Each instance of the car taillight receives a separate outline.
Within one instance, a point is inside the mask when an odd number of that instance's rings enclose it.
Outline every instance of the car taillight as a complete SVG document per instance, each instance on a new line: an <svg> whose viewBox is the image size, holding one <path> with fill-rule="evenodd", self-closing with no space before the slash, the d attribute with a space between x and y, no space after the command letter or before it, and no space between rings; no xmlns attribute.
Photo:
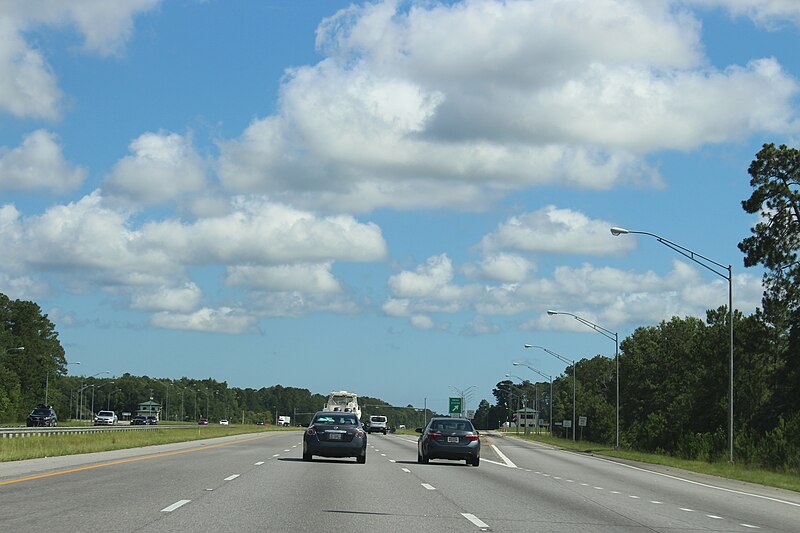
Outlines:
<svg viewBox="0 0 800 533"><path fill-rule="evenodd" d="M357 437L361 437L364 435L364 431L362 429L358 428L355 431L355 436Z"/></svg>
<svg viewBox="0 0 800 533"><path fill-rule="evenodd" d="M479 439L479 436L476 434L468 434L464 436L467 439L471 441L475 441Z"/></svg>
<svg viewBox="0 0 800 533"><path fill-rule="evenodd" d="M441 433L437 432L430 432L427 438L431 440L434 440L443 436Z"/></svg>
<svg viewBox="0 0 800 533"><path fill-rule="evenodd" d="M315 435L316 433L315 427L311 426L307 429L307 434L310 435Z"/></svg>

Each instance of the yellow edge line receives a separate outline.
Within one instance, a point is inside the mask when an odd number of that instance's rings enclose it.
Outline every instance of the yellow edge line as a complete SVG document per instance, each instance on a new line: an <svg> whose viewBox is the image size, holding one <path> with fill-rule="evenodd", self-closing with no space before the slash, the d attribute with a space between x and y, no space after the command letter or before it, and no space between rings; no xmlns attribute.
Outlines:
<svg viewBox="0 0 800 533"><path fill-rule="evenodd" d="M120 460L65 470L53 472L4 481L0 481L0 486L67 474L99 468L145 460L160 458L169 456L201 451L209 449L258 440L272 436L271 434L229 442L211 445L183 450L168 452Z"/></svg>

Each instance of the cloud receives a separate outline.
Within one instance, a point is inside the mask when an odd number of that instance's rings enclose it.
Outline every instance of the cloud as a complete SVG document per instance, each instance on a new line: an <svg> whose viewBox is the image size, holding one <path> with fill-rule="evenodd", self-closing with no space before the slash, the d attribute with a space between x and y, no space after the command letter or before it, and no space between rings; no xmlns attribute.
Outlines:
<svg viewBox="0 0 800 533"><path fill-rule="evenodd" d="M119 295L130 295L131 308L149 311L169 311L158 315L154 322L163 327L193 328L204 316L197 314L202 298L200 280L188 279L194 266L224 266L228 272L227 283L244 288L253 297L246 300L254 316L286 316L323 310L349 313L357 309L331 272L334 261L375 261L385 258L386 246L379 227L344 215L323 217L260 198L237 198L231 202L225 215L188 222L173 219L152 220L137 224L139 212L118 210L109 206L100 192L96 191L75 202L51 207L40 215L25 217L12 205L0 206L0 249L4 250L0 263L6 271L38 277L53 276L76 292L103 290ZM250 325L256 320L228 311L222 314L224 320ZM220 316L217 310L207 316Z"/></svg>
<svg viewBox="0 0 800 533"><path fill-rule="evenodd" d="M143 133L128 146L133 155L125 157L116 164L107 178L103 188L106 195L114 197L120 197L132 203L145 205L180 199L184 195L190 193L199 193L208 187L205 176L205 163L192 147L190 140L174 133Z"/></svg>
<svg viewBox="0 0 800 533"><path fill-rule="evenodd" d="M483 237L479 246L486 253L498 250L512 250L528 252L545 252L549 253L603 255L619 253L635 248L635 243L628 240L615 238L608 229L614 224L601 220L592 220L582 213L568 209L558 208L551 205L537 211L513 217L498 226L495 231Z"/></svg>
<svg viewBox="0 0 800 533"><path fill-rule="evenodd" d="M234 285L246 285L252 287L277 291L296 291L322 293L337 293L341 291L341 286L331 273L332 261L321 264L292 264L272 266L233 266L228 269L227 283Z"/></svg>
<svg viewBox="0 0 800 533"><path fill-rule="evenodd" d="M554 320L545 313L547 309L567 310L608 327L619 328L650 323L655 324L674 316L705 316L706 310L728 305L727 281L710 278L698 267L674 259L672 270L661 276L651 271L641 272L584 264L578 267L559 266L548 276L532 276L517 283L488 284L481 286L460 279L454 275L457 271L446 256L434 256L414 271L405 271L389 279L392 293L383 304L383 311L390 316L410 318L425 315L433 324L437 316L472 313L477 317L463 330L472 334L492 332L501 326L489 323L489 317L535 316L517 325L522 329L554 330L561 329L579 331L586 326L566 320ZM763 288L759 279L749 274L734 275L734 307L745 313L752 313L760 304Z"/></svg>
<svg viewBox="0 0 800 533"><path fill-rule="evenodd" d="M196 309L201 301L202 295L201 289L193 282L187 282L180 286L169 287L167 286L156 287L142 290L133 294L131 300L131 307L138 310L184 312L188 312Z"/></svg>
<svg viewBox="0 0 800 533"><path fill-rule="evenodd" d="M795 0L686 0L686 4L692 4L704 7L719 7L729 10L733 16L746 16L755 22L768 28L781 25L788 21L793 24L800 25L800 6Z"/></svg>
<svg viewBox="0 0 800 533"><path fill-rule="evenodd" d="M528 278L529 274L536 269L535 265L529 260L519 255L508 253L499 253L488 256L481 260L477 266L469 265L465 266L465 274L473 276L479 276L483 278L503 282L510 283L523 281Z"/></svg>
<svg viewBox="0 0 800 533"><path fill-rule="evenodd" d="M222 333L235 334L253 331L257 323L257 319L233 308L223 307L218 309L204 308L192 313L183 314L179 313L160 312L155 314L151 317L151 322L154 326L167 329L187 330L214 333Z"/></svg>
<svg viewBox="0 0 800 533"><path fill-rule="evenodd" d="M62 193L77 189L85 179L87 172L84 168L70 165L63 157L62 149L58 143L56 135L45 130L39 129L27 135L19 147L12 149L0 147L0 190L44 190L56 193Z"/></svg>
<svg viewBox="0 0 800 533"><path fill-rule="evenodd" d="M754 58L746 64L714 69L703 53L700 22L680 3L601 0L590 2L472 0L450 4L384 1L346 8L319 24L316 43L324 58L319 63L290 70L282 83L276 114L254 120L238 138L220 142L218 171L222 185L234 192L278 195L282 201L312 209L331 208L363 213L381 207L483 209L492 201L517 190L556 183L603 191L626 181L660 186L663 177L647 158L666 150L691 150L707 144L735 142L757 132L790 133L799 129L794 103L799 85L774 58Z"/></svg>
<svg viewBox="0 0 800 533"><path fill-rule="evenodd" d="M73 27L84 37L83 50L104 56L120 54L132 34L133 18L140 13L152 10L160 0L119 0L111 3L101 0L87 0L80 2L64 2L60 0L27 0L23 2L3 2L0 8L0 110L22 118L41 118L54 121L60 117L60 102L63 95L57 84L57 79L45 59L45 55L26 40L27 33L41 27Z"/></svg>

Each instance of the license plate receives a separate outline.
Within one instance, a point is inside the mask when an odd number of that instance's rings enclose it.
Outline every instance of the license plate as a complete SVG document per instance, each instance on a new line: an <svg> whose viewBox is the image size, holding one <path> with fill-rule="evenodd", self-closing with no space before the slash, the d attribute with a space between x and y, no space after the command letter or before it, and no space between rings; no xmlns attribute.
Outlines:
<svg viewBox="0 0 800 533"><path fill-rule="evenodd" d="M447 442L450 443L457 443L460 441L459 437L455 436L450 436L447 438Z"/></svg>
<svg viewBox="0 0 800 533"><path fill-rule="evenodd" d="M342 435L339 433L332 433L328 434L328 439L331 440L340 440L342 439Z"/></svg>

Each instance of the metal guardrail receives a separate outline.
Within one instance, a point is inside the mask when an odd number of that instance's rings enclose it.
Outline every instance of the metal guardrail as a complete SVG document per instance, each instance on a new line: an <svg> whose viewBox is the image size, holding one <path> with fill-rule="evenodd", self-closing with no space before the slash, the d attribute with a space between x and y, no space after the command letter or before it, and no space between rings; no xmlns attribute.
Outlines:
<svg viewBox="0 0 800 533"><path fill-rule="evenodd" d="M125 425L117 426L85 426L63 427L30 427L8 428L0 428L0 438L20 438L36 436L48 436L68 434L83 434L98 433L112 431L143 431L163 429L175 429L186 428L193 429L199 427L196 425L163 425L157 426L139 425L135 426Z"/></svg>

